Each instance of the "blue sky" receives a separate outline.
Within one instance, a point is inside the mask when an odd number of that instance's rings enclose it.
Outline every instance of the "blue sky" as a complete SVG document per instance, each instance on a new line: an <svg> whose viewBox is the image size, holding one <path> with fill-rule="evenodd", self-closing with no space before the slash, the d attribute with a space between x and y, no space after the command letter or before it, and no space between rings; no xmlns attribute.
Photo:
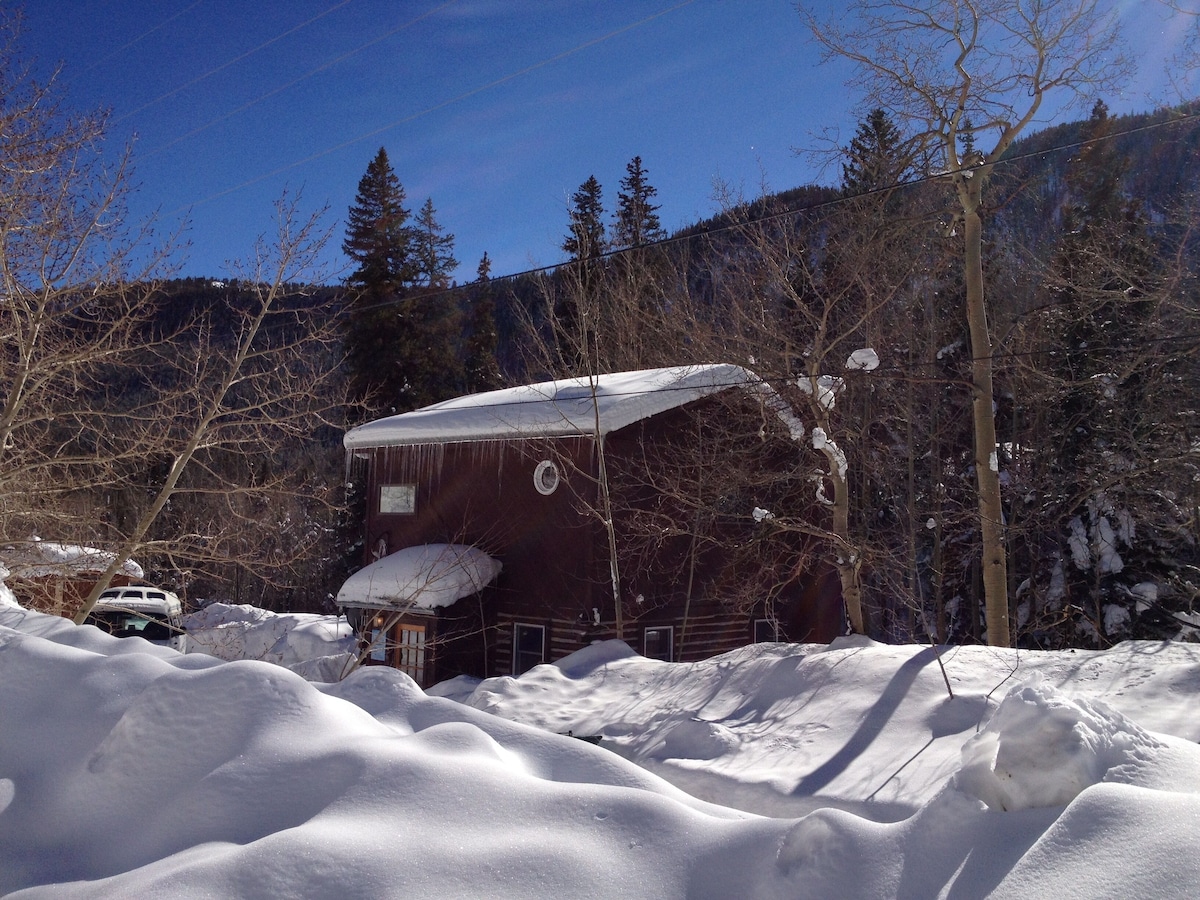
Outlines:
<svg viewBox="0 0 1200 900"><path fill-rule="evenodd" d="M302 191L307 208L329 205L334 232L325 278L339 277L342 222L362 173L380 146L385 147L414 211L431 197L442 225L455 236L460 280L470 280L485 250L497 276L559 262L570 194L592 174L602 183L610 212L627 162L639 154L657 191L663 225L671 230L713 213L715 179L749 195L835 178L795 148L816 148L827 128L847 142L858 120L839 65L822 65L791 0L133 0L36 0L26 8L22 46L43 71L61 61L68 102L77 109L109 108L113 143L135 140L136 214L157 210L164 227L188 218L190 249L180 260L181 274L223 277L228 260L248 257L255 237L269 229L273 203L285 188ZM1162 62L1184 27L1153 0L1117 0L1143 68L1125 96L1107 99L1115 112L1142 111L1162 97Z"/></svg>

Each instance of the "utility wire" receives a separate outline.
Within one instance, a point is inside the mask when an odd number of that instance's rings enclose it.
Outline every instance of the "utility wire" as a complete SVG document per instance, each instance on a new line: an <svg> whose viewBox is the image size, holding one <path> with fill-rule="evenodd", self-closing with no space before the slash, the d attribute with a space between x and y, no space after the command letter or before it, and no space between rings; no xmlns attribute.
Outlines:
<svg viewBox="0 0 1200 900"><path fill-rule="evenodd" d="M696 0L683 0L678 3L562 52L434 105L357 135L344 141L208 196L189 205L172 211L171 215L184 212L191 208L213 201L351 146L438 111L559 61L642 26L663 16L696 2Z"/></svg>
<svg viewBox="0 0 1200 900"><path fill-rule="evenodd" d="M691 0L683 1L613 31L413 114L399 119L172 211L172 216L220 198L457 103L627 32L695 2ZM608 259L633 250L667 246L704 236L720 234L753 225L775 221L803 212L815 212L857 199L943 179L950 173L937 173L876 188L848 197L837 198L802 207L794 207L748 220L684 235L677 235L634 247L616 249L591 257L587 261ZM149 157L228 119L436 13L458 0L448 0L431 10L239 107L145 154ZM342 0L333 6L265 42L114 120L121 122L235 64L348 4L353 0ZM1169 120L1139 126L1093 139L1070 142L1041 150L1002 159L991 165L1000 166L1051 153L1190 121L1200 117L1200 113L1191 113ZM89 67L86 72L105 62L200 4L204 0L195 0L191 4ZM565 261L496 277L506 279L538 274L582 262L578 259Z"/></svg>
<svg viewBox="0 0 1200 900"><path fill-rule="evenodd" d="M651 248L668 246L702 237L720 234L808 212L820 211L869 196L945 179L946 174L938 173L888 185L858 194L776 212L743 222L736 222L690 234L673 236L639 246L611 250L584 260L571 260L492 278L490 282L509 280L541 274L577 265L609 259ZM1191 113L1163 121L1144 124L1093 138L1063 143L1001 159L994 166L1008 165L1031 159L1165 127L1188 123L1200 119L1200 113ZM361 307L362 312L414 302L421 302L467 290L480 283L470 282L461 285ZM1001 360L1080 352L1064 346L1046 346L1027 350L995 352L979 359ZM939 366L939 361L921 361L903 365L897 364L879 367L870 377L886 377L886 372L905 373ZM1139 337L1139 344L1165 344L1200 340L1200 331L1152 338ZM1128 350L1134 344L1127 342L1103 346L1088 346L1085 355L1094 358L1104 353ZM804 373L785 372L761 376L765 382L809 377ZM743 382L732 382L725 387L733 387Z"/></svg>
<svg viewBox="0 0 1200 900"><path fill-rule="evenodd" d="M92 63L75 75L72 79L79 77L106 63L143 40L201 4L205 0L195 0L191 4L175 13L123 45L114 50L98 60Z"/></svg>
<svg viewBox="0 0 1200 900"><path fill-rule="evenodd" d="M265 93L227 113L216 118L148 152L141 154L141 158L149 158L163 152L171 147L243 112L263 101L280 93L356 55L366 49L412 26L458 2L458 0L445 0L447 1L389 30L367 42L310 70L288 82Z"/></svg>
<svg viewBox="0 0 1200 900"><path fill-rule="evenodd" d="M509 280L533 276L585 264L589 264L655 248L667 247L707 237L714 236L784 219L804 213L819 212L868 197L944 180L949 173L936 173L894 183L852 195L833 198L804 206L792 207L743 221L736 221L685 234L678 234L636 246L613 249L582 259L569 259L504 275L492 276L491 281ZM1146 124L1094 138L1063 143L1046 148L1003 158L990 166L1000 167L1062 151L1086 146L1131 135L1192 122L1200 120L1200 112L1182 114L1176 118ZM473 281L425 293L417 297L402 297L360 308L365 311L385 308L419 300L433 299L469 288ZM964 167L963 171L984 166Z"/></svg>
<svg viewBox="0 0 1200 900"><path fill-rule="evenodd" d="M238 63L345 6L353 0L341 0L332 6L259 45L231 59L146 103L139 107L120 116L113 120L114 124L122 122L171 97Z"/></svg>

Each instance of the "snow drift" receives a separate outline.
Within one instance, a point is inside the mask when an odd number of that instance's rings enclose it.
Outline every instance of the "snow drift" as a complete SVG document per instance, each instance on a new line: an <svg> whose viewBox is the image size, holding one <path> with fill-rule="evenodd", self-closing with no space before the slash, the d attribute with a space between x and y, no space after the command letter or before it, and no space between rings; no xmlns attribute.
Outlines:
<svg viewBox="0 0 1200 900"><path fill-rule="evenodd" d="M344 618L303 613L277 613L245 604L212 603L183 617L192 652L202 652L227 661L256 660L272 663L292 670L311 681L336 681L347 671L354 657L355 641L351 628Z"/></svg>
<svg viewBox="0 0 1200 900"><path fill-rule="evenodd" d="M1200 825L1200 751L1192 742L1199 648L1177 645L1124 646L1108 653L1033 655L966 647L943 654L956 697L948 697L929 648L885 647L858 640L833 647L760 645L701 664L676 665L641 659L619 644L603 644L517 679L493 679L475 686L470 700L505 716L540 720L540 729L423 693L402 673L382 668L361 670L340 684L316 686L275 665L188 655L0 604L0 894L17 898L150 897L478 897L849 898L1191 896L1200 877L1193 837ZM733 796L808 804L807 814L768 818L698 801L623 755L703 785L743 785ZM573 726L606 735L601 747L548 732ZM990 699L1012 683L1003 703Z"/></svg>

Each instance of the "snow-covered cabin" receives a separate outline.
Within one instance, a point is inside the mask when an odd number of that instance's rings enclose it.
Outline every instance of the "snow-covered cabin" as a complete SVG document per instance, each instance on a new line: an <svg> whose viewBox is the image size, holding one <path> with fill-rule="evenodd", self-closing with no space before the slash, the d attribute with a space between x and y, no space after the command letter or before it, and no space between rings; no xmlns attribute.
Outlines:
<svg viewBox="0 0 1200 900"><path fill-rule="evenodd" d="M715 473L762 456L763 429L795 437L800 425L780 398L757 375L738 365L718 364L655 369L558 380L457 398L351 429L343 441L366 495L365 566L348 580L337 598L372 649L373 661L396 665L425 685L459 674L516 674L618 634L646 657L693 661L760 639L828 641L841 631L843 616L838 592L810 565L802 535L775 534L775 571L731 572L723 528L742 542L761 520L754 502L730 511L698 540L695 505L682 496L688 468L700 466L694 445L702 427L743 414L750 427L726 429L741 447L742 459L709 458L704 471ZM737 582L764 584L762 596L731 603ZM784 440L788 467L795 472L797 444Z"/></svg>
<svg viewBox="0 0 1200 900"><path fill-rule="evenodd" d="M0 578L7 583L24 605L37 610L58 615L74 616L100 576L114 560L115 554L100 549L32 537L28 541L14 542L0 547ZM143 578L143 571L135 561L127 560L109 583L113 586L128 585Z"/></svg>

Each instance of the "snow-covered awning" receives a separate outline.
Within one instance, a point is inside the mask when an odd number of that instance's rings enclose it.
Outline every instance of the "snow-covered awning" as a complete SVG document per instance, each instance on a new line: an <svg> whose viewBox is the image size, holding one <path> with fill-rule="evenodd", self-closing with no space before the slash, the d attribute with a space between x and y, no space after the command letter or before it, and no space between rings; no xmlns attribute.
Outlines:
<svg viewBox="0 0 1200 900"><path fill-rule="evenodd" d="M477 548L458 544L428 544L410 547L381 558L355 573L344 583L337 596L338 606L372 609L411 609L432 610L448 606L461 599L479 591L497 577L501 570L501 563Z"/></svg>
<svg viewBox="0 0 1200 900"><path fill-rule="evenodd" d="M345 448L352 449L435 443L603 435L709 395L735 387L755 387L764 385L758 376L741 366L730 364L707 364L643 370L564 379L464 396L362 425L349 431L344 438Z"/></svg>

